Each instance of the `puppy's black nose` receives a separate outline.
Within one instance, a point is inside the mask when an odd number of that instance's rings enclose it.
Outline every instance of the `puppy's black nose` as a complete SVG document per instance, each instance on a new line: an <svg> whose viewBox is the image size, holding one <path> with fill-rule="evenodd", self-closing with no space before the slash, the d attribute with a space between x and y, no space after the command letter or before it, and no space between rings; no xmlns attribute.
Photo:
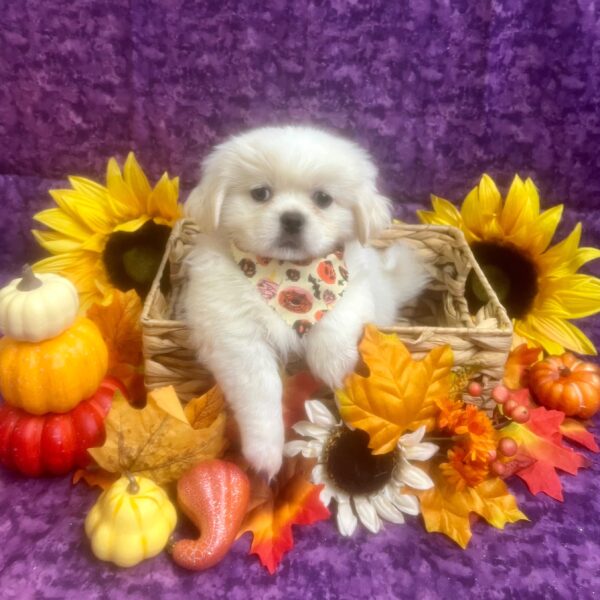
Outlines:
<svg viewBox="0 0 600 600"><path fill-rule="evenodd" d="M286 233L291 234L295 234L299 233L303 226L305 222L305 217L301 213L297 212L290 212L292 211L283 213L280 217L280 221L283 229Z"/></svg>

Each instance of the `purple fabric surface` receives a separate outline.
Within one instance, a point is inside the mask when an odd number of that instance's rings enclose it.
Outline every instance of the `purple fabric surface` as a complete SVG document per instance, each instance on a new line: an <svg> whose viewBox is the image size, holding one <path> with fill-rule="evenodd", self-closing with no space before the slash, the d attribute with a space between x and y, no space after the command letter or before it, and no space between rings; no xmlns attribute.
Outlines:
<svg viewBox="0 0 600 600"><path fill-rule="evenodd" d="M382 187L395 199L400 217L414 219L414 209L427 203L429 192L460 200L485 170L505 185L514 172L533 176L547 205L565 202L567 225L585 221L584 243L600 245L600 33L595 0L444 2L440 0L276 2L75 0L47 2L0 0L0 211L0 283L38 255L28 231L33 213L50 204L46 191L72 173L103 179L107 157L133 150L154 179L164 170L181 175L186 190L195 179L199 160L214 143L246 127L273 122L314 122L343 132L367 145L380 166ZM418 519L375 536L362 532L350 541L339 537L330 522L295 530L296 547L272 578L249 556L247 536L219 566L203 575L179 571L165 555L124 572L92 558L81 525L98 492L70 484L69 479L26 480L0 471L0 597L5 598L173 598L188 597L271 598L443 598L454 597L517 598L592 598L600 583L600 465L596 457L579 478L564 476L565 504L529 496L518 482L513 486L530 522L508 526L503 532L475 523L472 544L465 552L440 535L426 535ZM600 344L600 321L588 321L583 329Z"/></svg>

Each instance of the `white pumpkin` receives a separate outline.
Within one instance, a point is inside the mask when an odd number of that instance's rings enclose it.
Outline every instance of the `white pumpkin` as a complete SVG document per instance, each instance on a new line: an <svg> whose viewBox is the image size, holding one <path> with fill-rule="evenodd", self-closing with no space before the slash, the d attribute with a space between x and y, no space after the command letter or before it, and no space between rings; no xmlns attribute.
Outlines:
<svg viewBox="0 0 600 600"><path fill-rule="evenodd" d="M37 342L55 337L60 334L73 324L79 309L79 302L77 290L69 280L56 274L46 274L34 275L31 268L26 266L22 278L15 279L0 291L0 331L7 337L20 341Z"/></svg>

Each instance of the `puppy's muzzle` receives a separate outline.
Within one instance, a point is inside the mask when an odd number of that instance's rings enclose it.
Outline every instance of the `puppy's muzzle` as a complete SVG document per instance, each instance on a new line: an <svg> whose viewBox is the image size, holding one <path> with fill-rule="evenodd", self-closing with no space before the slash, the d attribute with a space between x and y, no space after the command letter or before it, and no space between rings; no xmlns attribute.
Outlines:
<svg viewBox="0 0 600 600"><path fill-rule="evenodd" d="M283 232L290 235L294 235L299 234L302 230L305 223L305 217L301 213L293 211L285 212L280 216L280 221L282 228Z"/></svg>

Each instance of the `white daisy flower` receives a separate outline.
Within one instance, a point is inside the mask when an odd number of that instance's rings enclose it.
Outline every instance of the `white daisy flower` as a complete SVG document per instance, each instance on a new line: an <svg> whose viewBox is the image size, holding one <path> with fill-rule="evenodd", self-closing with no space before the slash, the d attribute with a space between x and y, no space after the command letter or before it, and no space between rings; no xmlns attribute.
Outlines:
<svg viewBox="0 0 600 600"><path fill-rule="evenodd" d="M309 421L298 422L293 428L296 432L308 439L289 441L284 448L287 456L301 455L308 458L316 458L318 462L312 472L312 482L325 485L320 496L325 505L329 505L333 497L337 503L337 523L340 533L345 536L353 535L359 520L370 532L377 533L382 527L382 521L404 523L404 514L416 515L420 512L418 499L413 495L404 493L404 487L420 490L430 489L434 484L430 477L422 470L412 465L410 461L427 461L439 450L435 444L421 441L425 433L425 426L400 437L395 451L381 455L373 455L368 447L369 435L360 429L350 429L329 410L321 401L311 400L304 403Z"/></svg>

